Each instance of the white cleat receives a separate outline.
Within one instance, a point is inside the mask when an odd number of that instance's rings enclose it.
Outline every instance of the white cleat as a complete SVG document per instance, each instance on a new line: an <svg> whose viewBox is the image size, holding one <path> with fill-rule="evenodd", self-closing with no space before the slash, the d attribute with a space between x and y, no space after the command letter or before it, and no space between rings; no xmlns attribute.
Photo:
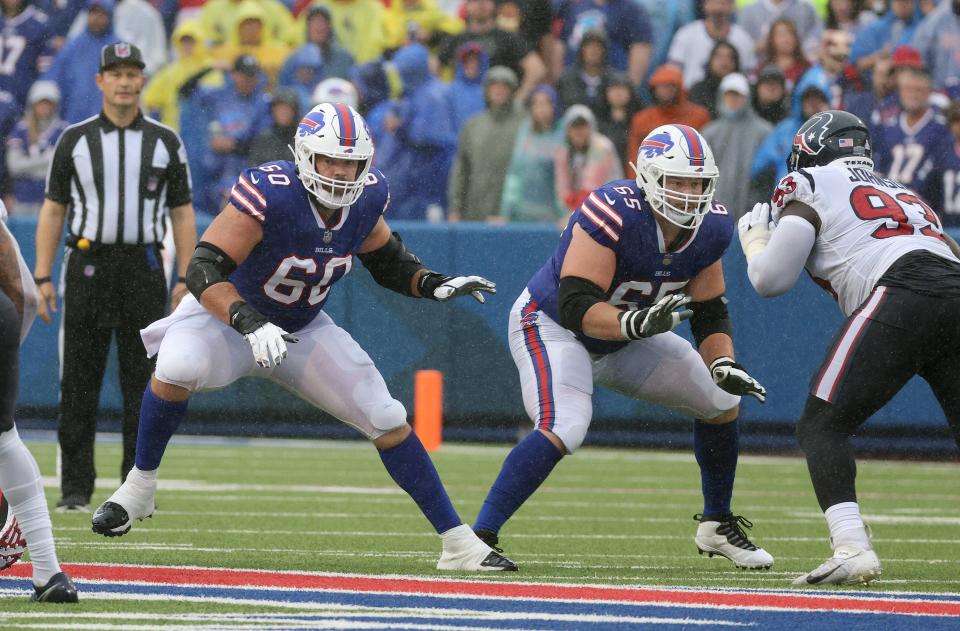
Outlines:
<svg viewBox="0 0 960 631"><path fill-rule="evenodd" d="M710 557L717 555L727 558L737 567L743 569L768 569L774 564L774 558L765 550L754 545L746 535L742 527L752 528L752 522L742 517L729 514L714 520L702 521L702 515L695 515L695 519L700 521L695 538L695 542L700 554L706 553Z"/></svg>
<svg viewBox="0 0 960 631"><path fill-rule="evenodd" d="M834 550L833 556L811 572L795 579L792 585L853 585L860 584L865 585L878 578L881 574L881 565L878 557L872 549L852 546L840 546Z"/></svg>
<svg viewBox="0 0 960 631"><path fill-rule="evenodd" d="M462 524L441 534L443 549L442 554L437 564L437 570L458 571L518 571L518 566L482 541L467 524Z"/></svg>
<svg viewBox="0 0 960 631"><path fill-rule="evenodd" d="M146 480L139 471L135 468L128 473L126 481L96 510L92 518L92 528L94 532L109 537L122 536L131 530L133 520L140 520L151 517L155 510L156 478Z"/></svg>

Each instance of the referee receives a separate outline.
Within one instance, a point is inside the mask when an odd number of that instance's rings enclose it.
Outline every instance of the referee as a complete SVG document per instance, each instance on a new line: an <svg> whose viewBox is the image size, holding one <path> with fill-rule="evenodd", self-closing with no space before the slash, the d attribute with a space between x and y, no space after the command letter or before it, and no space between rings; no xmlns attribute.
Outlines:
<svg viewBox="0 0 960 631"><path fill-rule="evenodd" d="M45 198L37 223L35 277L41 296L38 313L47 323L56 310L57 292L52 279L52 268L65 221L67 225L66 249L60 278L63 301L61 324L61 407L59 433L62 496L57 505L57 511L88 511L95 480L94 449L97 407L111 339L116 333L123 401L121 479L134 465L139 409L152 369L138 331L164 315L168 290L160 252L167 225L171 225L176 249L178 280L171 295L174 309L186 292L184 276L197 239L190 180L182 141L176 132L141 114L138 98L144 84L142 51L123 41L102 48L96 83L103 95L101 114L68 127L58 141L47 178Z"/></svg>

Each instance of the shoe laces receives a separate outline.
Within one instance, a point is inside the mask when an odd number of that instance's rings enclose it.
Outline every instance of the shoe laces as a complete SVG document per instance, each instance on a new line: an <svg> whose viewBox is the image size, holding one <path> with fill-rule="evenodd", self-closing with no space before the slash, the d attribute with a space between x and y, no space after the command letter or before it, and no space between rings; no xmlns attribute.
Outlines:
<svg viewBox="0 0 960 631"><path fill-rule="evenodd" d="M749 539L743 528L752 529L753 523L741 515L734 515L732 513L721 516L715 520L721 524L717 527L717 534L724 536L731 545L749 551L754 551L758 549ZM693 517L699 521L702 521L703 515L699 513Z"/></svg>

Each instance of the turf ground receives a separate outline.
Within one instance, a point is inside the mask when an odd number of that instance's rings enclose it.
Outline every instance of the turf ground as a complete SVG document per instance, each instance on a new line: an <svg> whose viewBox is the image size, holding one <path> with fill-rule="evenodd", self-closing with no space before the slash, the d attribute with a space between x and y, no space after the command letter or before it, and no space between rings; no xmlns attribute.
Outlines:
<svg viewBox="0 0 960 631"><path fill-rule="evenodd" d="M52 513L59 554L63 563L247 569L451 579L434 569L440 542L411 500L392 483L371 446L362 442L248 441L191 444L182 439L169 446L162 469L157 513L123 537L108 539L90 532L90 514ZM829 553L824 521L813 496L804 462L797 458L741 457L733 509L755 523L750 536L777 558L771 571L738 571L725 560L697 555L692 539L696 525L691 516L701 509L697 465L688 453L585 448L559 465L547 483L501 532L501 545L522 570L517 574L452 577L489 582L530 582L555 586L616 585L683 593L682 588L717 588L798 594L809 593L790 586L790 579L817 566ZM960 603L960 464L861 461L859 468L860 501L883 563L884 576L866 591L875 596L906 598L905 592L933 601ZM95 584L78 581L84 601L63 618L50 618L56 611L31 605L9 580L0 582L0 628L114 628L122 624L154 628L161 622L194 628L301 628L307 619L283 623L290 610L267 601L165 597L155 593L131 600L132 589L93 594ZM472 521L509 447L447 445L432 456L462 518ZM115 489L120 446L106 442L97 448L98 483L94 507ZM29 442L45 476L51 509L59 494L54 481L55 443ZM316 628L362 628L356 622L337 627L328 620ZM204 594L202 578L183 579ZM363 628L401 628L398 623ZM242 626L237 620L258 622L256 627ZM405 628L449 628L440 624Z"/></svg>

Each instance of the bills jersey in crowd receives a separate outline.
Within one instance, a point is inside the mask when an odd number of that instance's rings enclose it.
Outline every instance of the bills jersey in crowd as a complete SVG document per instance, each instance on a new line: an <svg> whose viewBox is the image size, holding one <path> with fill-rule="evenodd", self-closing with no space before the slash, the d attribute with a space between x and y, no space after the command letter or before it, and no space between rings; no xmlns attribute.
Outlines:
<svg viewBox="0 0 960 631"><path fill-rule="evenodd" d="M370 168L363 193L353 205L338 210L326 221L318 211L314 201L299 179L295 164L289 161L276 161L245 170L239 177L230 194L231 204L260 223L263 230L263 239L229 277L241 296L273 323L290 332L297 331L313 320L321 310L333 284L350 272L354 255L382 216L389 202L388 183L377 168Z"/></svg>
<svg viewBox="0 0 960 631"><path fill-rule="evenodd" d="M942 115L932 108L912 127L908 126L903 113L887 124L874 128L875 144L873 154L876 171L918 193L930 203L936 203L940 198L941 162L945 153L949 150L950 134Z"/></svg>
<svg viewBox="0 0 960 631"><path fill-rule="evenodd" d="M796 200L812 208L821 220L821 226L805 268L813 279L836 298L844 314L849 316L861 305L890 266L903 255L912 251L925 250L949 260L957 260L944 239L940 222L935 211L912 190L893 180L881 176L865 167L849 165L836 161L828 165L802 169L787 175L778 184L771 201L772 217L778 221L780 212L789 202Z"/></svg>
<svg viewBox="0 0 960 631"><path fill-rule="evenodd" d="M46 14L27 4L23 12L13 18L0 14L0 82L0 92L9 94L19 109L24 106L29 88L42 72L46 71L54 52L51 45L53 35Z"/></svg>
<svg viewBox="0 0 960 631"><path fill-rule="evenodd" d="M940 211L940 216L943 223L948 226L960 226L960 143L951 137L947 143L947 147L940 165L942 179L941 184L941 191L940 206L935 209Z"/></svg>
<svg viewBox="0 0 960 631"><path fill-rule="evenodd" d="M616 269L612 283L606 294L607 302L617 307L636 309L649 306L666 295L681 291L699 272L720 259L728 247L733 230L733 220L724 207L715 202L696 230L688 231L684 240L668 252L652 209L634 180L624 179L608 183L592 192L584 202L571 216L554 254L528 283L528 289L534 302L556 322L560 322L557 303L560 275L566 253L571 241L574 225L578 225L598 243L614 251L616 255ZM629 343L593 339L580 333L578 337L590 353L608 353L616 351Z"/></svg>

